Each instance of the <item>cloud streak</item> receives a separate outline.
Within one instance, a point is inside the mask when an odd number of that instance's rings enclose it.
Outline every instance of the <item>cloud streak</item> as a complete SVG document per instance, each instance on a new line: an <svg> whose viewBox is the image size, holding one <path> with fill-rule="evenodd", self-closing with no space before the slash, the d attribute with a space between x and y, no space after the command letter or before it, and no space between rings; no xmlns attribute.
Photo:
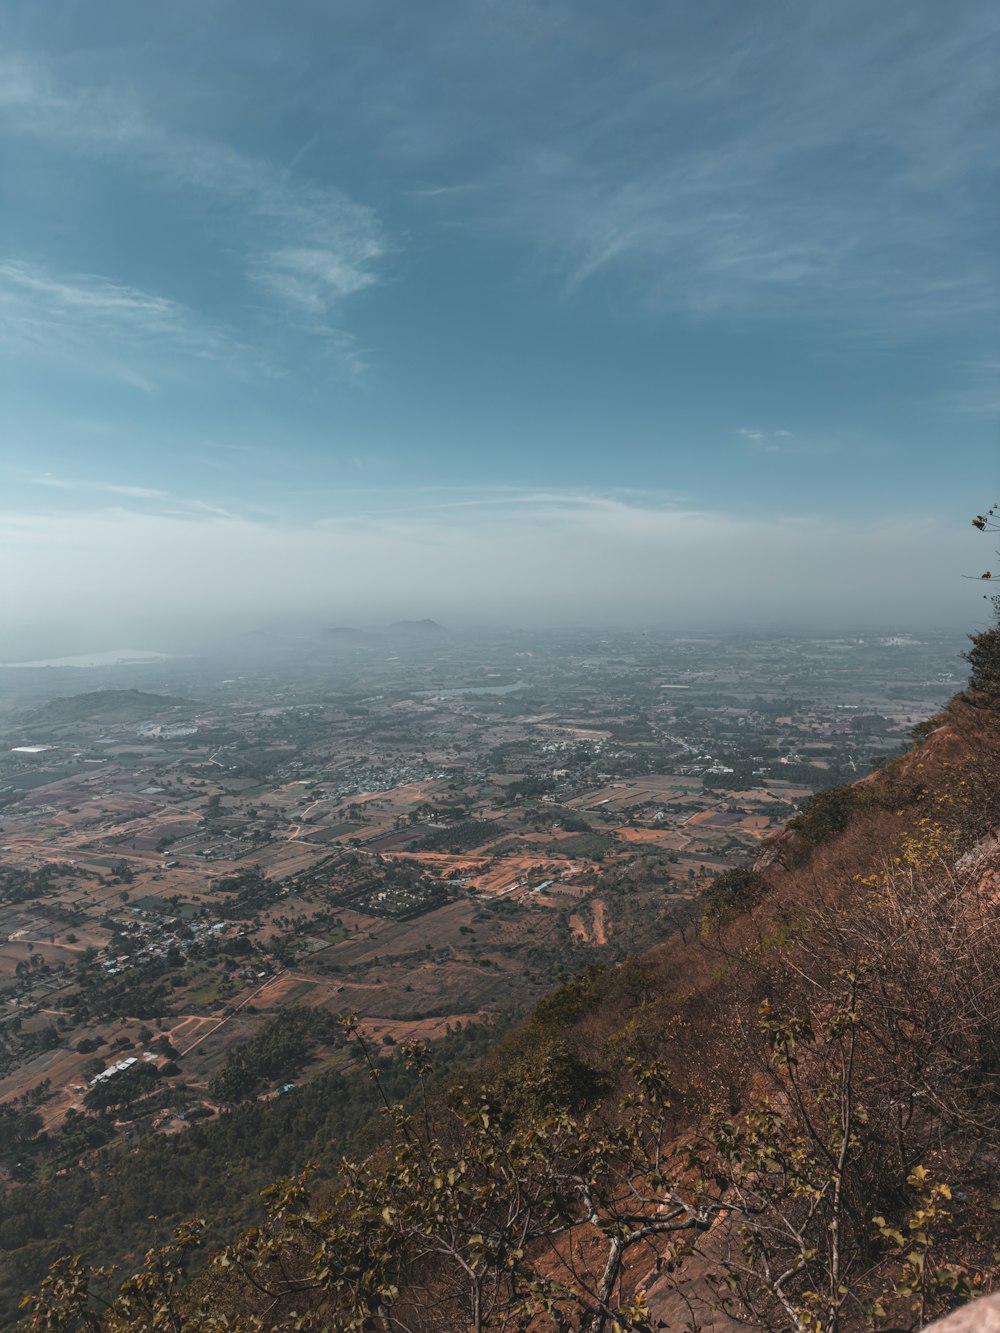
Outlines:
<svg viewBox="0 0 1000 1333"><path fill-rule="evenodd" d="M29 479L31 485L74 492L89 491L135 499L157 500L167 498L169 492L159 489L135 485L55 477L49 473Z"/></svg>
<svg viewBox="0 0 1000 1333"><path fill-rule="evenodd" d="M246 349L224 331L207 324L195 311L164 297L91 274L57 274L37 264L10 260L0 263L0 342L7 354L48 358L57 353L59 360L90 373L99 373L148 391L161 379L175 375L193 360L240 371L250 359Z"/></svg>
<svg viewBox="0 0 1000 1333"><path fill-rule="evenodd" d="M736 429L735 433L753 452L781 457L816 458L825 457L834 452L833 445L828 442L822 443L815 440L801 440L791 431L783 428L773 429L742 426Z"/></svg>

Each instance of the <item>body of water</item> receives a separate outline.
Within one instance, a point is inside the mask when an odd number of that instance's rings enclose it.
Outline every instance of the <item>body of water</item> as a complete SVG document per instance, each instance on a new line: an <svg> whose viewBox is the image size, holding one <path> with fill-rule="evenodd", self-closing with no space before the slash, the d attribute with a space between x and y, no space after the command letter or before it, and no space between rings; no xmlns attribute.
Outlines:
<svg viewBox="0 0 1000 1333"><path fill-rule="evenodd" d="M500 686L478 686L443 688L436 690L426 690L417 692L417 697L438 698L475 694L484 695L506 695L527 687L528 682L518 682Z"/></svg>
<svg viewBox="0 0 1000 1333"><path fill-rule="evenodd" d="M9 669L50 668L88 668L106 666L139 665L168 658L169 654L152 651L123 649L102 652L28 661L0 663L0 668Z"/></svg>

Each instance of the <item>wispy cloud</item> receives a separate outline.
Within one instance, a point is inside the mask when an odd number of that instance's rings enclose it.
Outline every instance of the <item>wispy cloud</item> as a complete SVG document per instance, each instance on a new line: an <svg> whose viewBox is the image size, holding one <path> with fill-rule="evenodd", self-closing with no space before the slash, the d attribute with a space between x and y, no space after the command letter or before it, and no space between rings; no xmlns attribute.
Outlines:
<svg viewBox="0 0 1000 1333"><path fill-rule="evenodd" d="M352 254L335 254L326 249L285 247L264 257L254 275L288 304L317 315L325 314L329 307L375 282L375 275L364 267L367 261L378 256L377 246L368 238L357 238Z"/></svg>
<svg viewBox="0 0 1000 1333"><path fill-rule="evenodd" d="M125 87L74 82L85 62L61 65L62 80L36 59L9 57L0 71L0 100L11 132L60 144L202 196L215 211L219 234L266 305L321 333L342 328L343 305L382 279L394 245L378 214L333 185L296 174L303 154L318 172L341 156L369 160L376 180L397 183L408 198L436 202L435 225L462 223L525 245L569 296L611 279L620 298L655 313L731 321L787 316L834 323L858 336L909 337L991 320L1000 298L1000 257L982 218L995 214L995 75L998 33L990 0L872 5L863 0L769 9L722 0L715 17L699 22L674 6L626 5L627 19L605 9L554 0L542 11L525 0L471 2L456 16L447 5L428 0L382 25L378 5L356 44L338 42L340 12L316 16L297 35L282 31L274 68L290 105L303 110L294 81L311 69L308 131L288 166L162 126ZM307 43L314 40L331 53L319 79ZM233 103L254 93L242 82Z"/></svg>
<svg viewBox="0 0 1000 1333"><path fill-rule="evenodd" d="M299 180L287 169L209 139L180 135L151 120L135 97L122 91L60 82L50 70L33 59L10 57L0 65L0 105L5 113L6 132L48 141L98 160L112 160L171 189L197 193L211 205L206 225L215 227L221 244L239 253L244 274L278 308L301 320L303 312L311 317L316 333L328 334L327 320L348 298L378 281L378 264L389 249L385 231L375 212L332 185Z"/></svg>
<svg viewBox="0 0 1000 1333"><path fill-rule="evenodd" d="M418 486L399 490L386 486L376 488L346 487L333 494L311 493L320 515L314 520L318 529L335 528L347 523L364 525L402 517L415 528L422 525L429 530L457 516L478 514L502 523L505 515L569 516L586 512L618 512L623 508L655 509L659 512L695 512L687 499L661 490L619 488L585 491L551 487L453 485L449 486Z"/></svg>
<svg viewBox="0 0 1000 1333"><path fill-rule="evenodd" d="M831 442L812 439L800 439L792 431L783 428L771 429L742 426L736 429L735 434L743 440L756 452L786 457L793 456L814 458L827 456L835 450Z"/></svg>
<svg viewBox="0 0 1000 1333"><path fill-rule="evenodd" d="M0 263L0 340L7 354L52 356L92 373L100 373L150 391L160 379L178 374L194 360L224 363L237 372L249 359L246 349L224 331L212 327L194 311L164 297L89 274L56 274L36 264L8 260Z"/></svg>
<svg viewBox="0 0 1000 1333"><path fill-rule="evenodd" d="M647 310L726 320L791 315L850 328L854 335L908 338L992 319L1000 296L1000 255L982 219L995 214L995 76L999 33L990 0L963 0L944 8L934 0L872 6L863 0L780 8L723 2L700 22L683 7L627 5L627 16L556 0L540 15L537 5L469 5L454 41L437 45L422 11L405 33L424 77L393 84L387 67L379 118L392 106L396 132L389 142L426 177L434 163L454 163L458 178L474 162L480 190L444 201L481 227L528 243L572 295L605 277ZM491 55L471 82L463 71L470 50L489 45ZM462 114L449 115L437 88L462 89Z"/></svg>
<svg viewBox="0 0 1000 1333"><path fill-rule="evenodd" d="M208 518L239 521L242 516L262 517L262 511L256 506L238 506L178 494L166 489L128 482L111 481L97 478L64 475L48 472L38 474L12 469L8 474L9 480L21 487L64 492L66 499L57 512L64 515L69 512L80 511L83 505L92 516L106 511L110 496L113 501L143 501L142 512L147 520L168 517L193 521Z"/></svg>
<svg viewBox="0 0 1000 1333"><path fill-rule="evenodd" d="M437 186L428 186L416 187L406 192L410 197L422 199L448 199L463 195L480 190L482 186L476 183L466 183Z"/></svg>
<svg viewBox="0 0 1000 1333"><path fill-rule="evenodd" d="M164 490L136 485L58 477L51 474L45 474L29 478L31 485L74 492L89 491L136 499L156 500L166 498L169 493Z"/></svg>

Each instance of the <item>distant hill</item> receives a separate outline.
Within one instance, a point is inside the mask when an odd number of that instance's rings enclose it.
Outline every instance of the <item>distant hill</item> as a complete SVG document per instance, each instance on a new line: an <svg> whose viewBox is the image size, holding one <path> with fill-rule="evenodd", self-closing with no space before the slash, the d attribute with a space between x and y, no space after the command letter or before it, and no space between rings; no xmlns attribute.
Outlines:
<svg viewBox="0 0 1000 1333"><path fill-rule="evenodd" d="M388 638L397 640L424 641L448 635L449 629L431 618L401 620L387 625L362 627L340 624L317 630L313 627L290 628L286 627L262 627L243 633L238 640L239 645L268 650L293 648L299 651L312 645L319 646L323 644L365 645L383 642Z"/></svg>
<svg viewBox="0 0 1000 1333"><path fill-rule="evenodd" d="M131 689L133 690L103 690L56 698L33 710L28 716L33 721L44 724L62 724L81 721L137 722L178 710L190 711L197 706L193 701Z"/></svg>
<svg viewBox="0 0 1000 1333"><path fill-rule="evenodd" d="M396 622L388 626L388 632L395 634L424 635L434 635L447 633L446 628L429 617L417 620L404 620Z"/></svg>
<svg viewBox="0 0 1000 1333"><path fill-rule="evenodd" d="M348 626L340 626L332 627L324 631L324 639L347 643L376 643L387 638L425 641L448 633L447 629L439 623L429 618L415 620L402 620L383 627L364 629Z"/></svg>

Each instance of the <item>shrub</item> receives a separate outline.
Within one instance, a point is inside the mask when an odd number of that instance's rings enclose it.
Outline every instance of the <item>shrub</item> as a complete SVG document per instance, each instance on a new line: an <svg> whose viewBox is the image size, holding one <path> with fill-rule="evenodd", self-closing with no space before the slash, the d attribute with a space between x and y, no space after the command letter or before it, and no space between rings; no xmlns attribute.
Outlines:
<svg viewBox="0 0 1000 1333"><path fill-rule="evenodd" d="M1000 598L995 598L994 603L998 624L970 638L972 647L963 655L971 668L966 696L974 705L991 709L1000 709Z"/></svg>
<svg viewBox="0 0 1000 1333"><path fill-rule="evenodd" d="M814 848L844 832L854 815L866 801L867 793L854 786L839 786L818 792L811 797L800 813L791 819L786 827L795 834L798 841L809 849Z"/></svg>
<svg viewBox="0 0 1000 1333"><path fill-rule="evenodd" d="M914 725L910 732L911 739L917 743L922 741L945 722L947 714L940 712Z"/></svg>
<svg viewBox="0 0 1000 1333"><path fill-rule="evenodd" d="M760 900L769 888L768 880L761 873L747 867L735 867L725 871L710 883L702 892L706 917L714 917L731 908L746 910Z"/></svg>
<svg viewBox="0 0 1000 1333"><path fill-rule="evenodd" d="M539 1000L532 1021L540 1026L559 1029L578 1019L597 1006L604 992L607 980L607 970L603 965L597 964L589 967L575 979Z"/></svg>

